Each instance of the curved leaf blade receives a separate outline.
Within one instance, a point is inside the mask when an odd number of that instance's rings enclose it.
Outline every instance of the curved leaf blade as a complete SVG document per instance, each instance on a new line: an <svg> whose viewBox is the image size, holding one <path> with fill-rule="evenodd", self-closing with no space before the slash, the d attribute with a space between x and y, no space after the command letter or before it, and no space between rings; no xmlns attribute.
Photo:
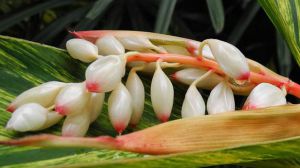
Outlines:
<svg viewBox="0 0 300 168"><path fill-rule="evenodd" d="M206 0L208 8L211 21L214 29L217 34L221 32L223 30L225 21L225 17L223 5L222 0Z"/></svg>
<svg viewBox="0 0 300 168"><path fill-rule="evenodd" d="M168 30L170 24L177 0L162 0L164 1L160 1L160 5L159 10L158 12L156 21L154 31L159 33L166 34Z"/></svg>

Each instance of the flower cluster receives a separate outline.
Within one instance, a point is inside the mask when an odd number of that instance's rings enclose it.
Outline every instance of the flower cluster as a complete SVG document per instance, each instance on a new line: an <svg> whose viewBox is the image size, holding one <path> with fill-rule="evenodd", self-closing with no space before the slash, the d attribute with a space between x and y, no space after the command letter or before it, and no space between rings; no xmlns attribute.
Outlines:
<svg viewBox="0 0 300 168"><path fill-rule="evenodd" d="M74 58L90 64L87 68L85 74L85 81L80 83L66 83L53 81L45 83L30 89L18 95L6 109L13 113L5 128L21 132L41 130L49 127L57 123L65 116L62 129L62 136L85 136L90 124L96 120L101 112L104 101L105 93L111 92L108 99L108 110L109 118L115 130L120 134L124 131L129 124L133 126L138 124L144 111L145 91L142 81L138 75L137 71L153 73L150 92L153 109L158 119L162 122L168 121L171 114L174 101L174 89L171 81L162 69L169 67L174 67L182 69L172 74L171 79L190 85L186 93L181 112L182 118L204 116L206 111L211 115L227 112L236 110L231 80L243 84L249 82L251 72L247 60L240 50L228 43L214 39L207 39L201 43L192 41L186 46L172 44L155 44L145 37L141 36L122 36L104 35L92 42L82 39L71 39L66 44L67 52ZM286 104L286 92L284 87L280 88L271 84L261 82L251 92L243 107L245 110ZM200 63L204 59L210 64L205 64L202 68L190 66L184 63L196 64L188 60L195 56ZM206 104L197 88L212 89ZM131 68L125 85L121 82L126 72L126 64ZM169 54L169 61L165 59L166 54ZM151 56L151 54L158 54L158 56Z"/></svg>

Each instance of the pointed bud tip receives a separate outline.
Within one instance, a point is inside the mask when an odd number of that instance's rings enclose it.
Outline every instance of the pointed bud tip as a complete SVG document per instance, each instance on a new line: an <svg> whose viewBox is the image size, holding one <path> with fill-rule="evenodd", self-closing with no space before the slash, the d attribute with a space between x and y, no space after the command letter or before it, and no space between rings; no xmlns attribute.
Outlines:
<svg viewBox="0 0 300 168"><path fill-rule="evenodd" d="M116 133L120 134L125 130L126 126L122 123L116 123L118 124L114 124L114 129L118 132Z"/></svg>
<svg viewBox="0 0 300 168"><path fill-rule="evenodd" d="M5 109L9 112L14 112L15 111L15 107L11 104Z"/></svg>
<svg viewBox="0 0 300 168"><path fill-rule="evenodd" d="M246 73L242 73L237 79L238 80L245 80L249 79L250 75L250 72L244 72Z"/></svg>
<svg viewBox="0 0 300 168"><path fill-rule="evenodd" d="M67 115L67 111L65 107L64 106L56 105L55 107L55 111L61 115L63 115L63 116Z"/></svg>
<svg viewBox="0 0 300 168"><path fill-rule="evenodd" d="M100 90L100 86L96 83L88 82L86 84L86 89L90 92L94 92L99 93L101 89Z"/></svg>
<svg viewBox="0 0 300 168"><path fill-rule="evenodd" d="M173 80L177 80L177 78L176 73L174 73L170 75L170 78Z"/></svg>
<svg viewBox="0 0 300 168"><path fill-rule="evenodd" d="M170 116L166 115L162 115L157 118L163 123L168 121Z"/></svg>
<svg viewBox="0 0 300 168"><path fill-rule="evenodd" d="M242 108L242 110L250 110L258 108L254 105L249 104L245 104Z"/></svg>

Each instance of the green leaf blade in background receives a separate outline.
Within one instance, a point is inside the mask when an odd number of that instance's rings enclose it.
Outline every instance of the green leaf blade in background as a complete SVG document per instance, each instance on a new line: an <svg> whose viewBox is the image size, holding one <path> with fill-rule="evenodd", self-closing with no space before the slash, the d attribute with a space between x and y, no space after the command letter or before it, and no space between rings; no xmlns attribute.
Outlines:
<svg viewBox="0 0 300 168"><path fill-rule="evenodd" d="M211 21L214 29L217 34L221 32L223 30L225 22L225 17L223 5L222 0L206 0L210 16Z"/></svg>
<svg viewBox="0 0 300 168"><path fill-rule="evenodd" d="M157 16L156 22L155 25L154 32L165 34L167 33L169 26L171 22L172 17L176 4L177 0L162 0L164 1L160 1L159 10Z"/></svg>
<svg viewBox="0 0 300 168"><path fill-rule="evenodd" d="M164 167L202 167L229 164L237 164L274 159L281 159L299 157L300 136L289 139L266 144L259 144L228 149L222 149L206 152L196 152L157 156L153 156L120 151L76 148L48 148L26 147L16 147L0 146L0 166L7 167L90 167L158 167L164 165ZM0 36L0 91L1 95L0 100L0 139L12 138L16 138L39 133L43 133L60 134L61 123L49 129L40 132L20 133L5 130L5 125L11 114L5 110L6 106L16 95L25 90L40 83L52 80L58 80L66 82L78 82L84 80L84 72L86 65L69 57L67 53L63 50L48 46L9 37ZM146 91L146 96L145 111L141 122L138 126L137 130L152 126L158 123L151 106L149 93L151 80L150 77L142 76ZM107 117L107 104L105 104L103 111L97 122L92 124L88 132L88 136L108 135L116 135ZM180 111L185 91L182 87L175 85L175 99L174 108L171 118L175 119L179 118Z"/></svg>
<svg viewBox="0 0 300 168"><path fill-rule="evenodd" d="M298 0L293 1L293 0L278 1L272 0L268 1L262 0L258 0L261 6L264 10L277 29L282 35L287 43L291 51L299 66L300 66L300 52L299 37L300 11L300 1Z"/></svg>

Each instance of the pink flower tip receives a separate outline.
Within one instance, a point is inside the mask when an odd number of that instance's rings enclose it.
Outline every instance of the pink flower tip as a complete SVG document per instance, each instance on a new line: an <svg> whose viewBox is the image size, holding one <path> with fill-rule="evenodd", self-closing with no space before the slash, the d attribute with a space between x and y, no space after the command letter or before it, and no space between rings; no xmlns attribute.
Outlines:
<svg viewBox="0 0 300 168"><path fill-rule="evenodd" d="M248 80L250 76L250 72L246 72L242 74L236 79L239 80Z"/></svg>
<svg viewBox="0 0 300 168"><path fill-rule="evenodd" d="M121 123L117 124L116 125L115 123L114 128L117 132L119 134L121 134L125 129L125 125Z"/></svg>
<svg viewBox="0 0 300 168"><path fill-rule="evenodd" d="M245 104L242 109L245 110L257 109L256 108L256 106L249 104Z"/></svg>
<svg viewBox="0 0 300 168"><path fill-rule="evenodd" d="M168 121L169 120L169 116L165 115L161 115L159 118L159 120L163 123Z"/></svg>
<svg viewBox="0 0 300 168"><path fill-rule="evenodd" d="M15 111L15 107L11 104L5 109L10 112L14 112Z"/></svg>
<svg viewBox="0 0 300 168"><path fill-rule="evenodd" d="M97 83L87 82L86 85L87 90L90 92L94 92L99 93L100 91L100 87Z"/></svg>
<svg viewBox="0 0 300 168"><path fill-rule="evenodd" d="M67 115L67 111L65 107L64 106L56 105L55 107L55 111L61 115L63 115L63 116Z"/></svg>
<svg viewBox="0 0 300 168"><path fill-rule="evenodd" d="M174 73L170 75L170 78L173 80L177 80L176 73Z"/></svg>

